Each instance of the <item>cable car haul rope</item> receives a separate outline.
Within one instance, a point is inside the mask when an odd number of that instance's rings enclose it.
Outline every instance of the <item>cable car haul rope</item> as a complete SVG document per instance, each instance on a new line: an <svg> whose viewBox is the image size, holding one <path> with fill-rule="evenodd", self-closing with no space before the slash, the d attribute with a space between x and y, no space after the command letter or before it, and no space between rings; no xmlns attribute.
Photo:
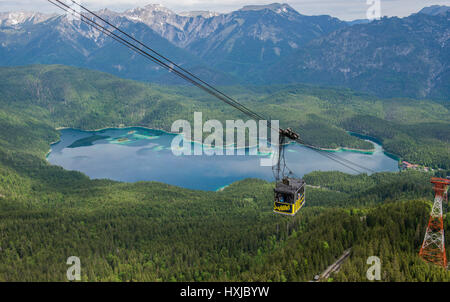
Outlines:
<svg viewBox="0 0 450 302"><path fill-rule="evenodd" d="M142 42L136 39L86 7L72 0L69 1L71 5L59 0L48 0L49 2L63 10L68 14L74 16L84 23L110 37L117 42L156 64L190 83L238 110L256 121L266 120L269 128L273 128L269 120L248 108L236 100L206 82L161 54ZM284 147L287 140L294 141L303 145L325 157L340 164L341 165L358 173L371 172L375 171L315 147L307 144L300 139L300 135L290 128L284 129L274 129L280 133L280 137L278 155L278 162L273 168L274 174L276 181L274 204L274 212L289 215L294 215L302 208L305 203L305 188L306 184L304 180L297 177L287 168L284 155ZM285 173L287 169L290 173Z"/></svg>

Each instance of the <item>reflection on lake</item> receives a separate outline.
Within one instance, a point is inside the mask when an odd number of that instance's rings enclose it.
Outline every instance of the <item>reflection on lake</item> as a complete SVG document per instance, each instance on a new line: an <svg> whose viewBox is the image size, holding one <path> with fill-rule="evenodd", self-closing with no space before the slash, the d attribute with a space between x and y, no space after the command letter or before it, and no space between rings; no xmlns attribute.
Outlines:
<svg viewBox="0 0 450 302"><path fill-rule="evenodd" d="M51 164L61 166L68 170L74 170L82 172L92 178L100 179L104 178L126 182L149 181L156 181L187 188L205 190L216 190L233 182L247 178L258 178L273 182L273 176L271 167L260 167L260 159L268 155L250 156L174 156L171 150L171 145L174 135L160 131L141 128L128 128L126 129L109 129L93 132L70 129L61 130L61 141L53 145L47 159ZM355 172L328 159L310 149L297 144L291 144L286 147L286 161L288 166L296 175L301 176L313 171L327 171L336 170L349 173ZM337 153L341 157L376 171L398 171L397 161L386 155L380 145L374 144L376 149L373 154L345 151Z"/></svg>

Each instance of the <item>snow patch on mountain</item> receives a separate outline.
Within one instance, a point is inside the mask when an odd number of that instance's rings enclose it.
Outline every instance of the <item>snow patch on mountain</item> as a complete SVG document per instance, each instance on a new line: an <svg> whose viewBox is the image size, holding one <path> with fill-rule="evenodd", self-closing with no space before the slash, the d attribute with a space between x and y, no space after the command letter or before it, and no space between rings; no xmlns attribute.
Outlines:
<svg viewBox="0 0 450 302"><path fill-rule="evenodd" d="M189 12L182 12L178 13L178 15L184 17L188 17L192 18L199 17L206 18L206 19L219 16L220 15L221 15L220 13L208 11L191 11Z"/></svg>
<svg viewBox="0 0 450 302"><path fill-rule="evenodd" d="M45 21L50 18L55 16L55 14L46 14L31 12L0 12L0 26L4 27L11 26L15 26L25 24L36 24Z"/></svg>

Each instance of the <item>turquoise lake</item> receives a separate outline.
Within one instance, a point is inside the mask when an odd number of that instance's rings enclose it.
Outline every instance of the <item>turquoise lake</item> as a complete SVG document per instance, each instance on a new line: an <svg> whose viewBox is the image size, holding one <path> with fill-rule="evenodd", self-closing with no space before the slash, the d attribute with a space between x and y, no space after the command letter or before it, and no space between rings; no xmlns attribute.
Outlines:
<svg viewBox="0 0 450 302"><path fill-rule="evenodd" d="M176 156L172 153L171 145L175 135L161 131L142 128L125 128L123 129L108 129L97 131L84 131L72 129L61 130L61 140L57 143L52 145L47 159L51 164L60 166L68 170L73 170L82 172L94 179L108 179L125 182L150 181L156 181L191 189L207 190L211 191L219 189L236 181L248 178L258 178L273 182L273 176L271 167L260 167L260 158L269 156L263 154L256 156L210 156L206 155L198 156ZM310 149L298 144L291 144L286 147L285 157L288 167L298 176L302 176L313 171L340 171L354 174L357 173L325 157ZM375 147L375 152L371 154L349 151L342 151L335 154L341 157L378 172L385 171L398 171L398 165L397 160L385 154L381 146L373 142Z"/></svg>

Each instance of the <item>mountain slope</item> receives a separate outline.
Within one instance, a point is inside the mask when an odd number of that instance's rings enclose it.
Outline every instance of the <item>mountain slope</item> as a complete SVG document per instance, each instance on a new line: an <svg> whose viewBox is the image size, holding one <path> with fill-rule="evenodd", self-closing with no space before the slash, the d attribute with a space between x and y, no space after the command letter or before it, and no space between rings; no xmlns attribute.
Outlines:
<svg viewBox="0 0 450 302"><path fill-rule="evenodd" d="M300 14L288 5L275 3L275 4L255 6L247 6L239 10L227 14L197 13L179 15L159 5L151 5L126 11L120 15L131 20L144 23L160 35L178 46L188 50L202 59L208 64L223 72L230 72L236 76L247 73L249 68L258 69L264 69L265 65L289 54L296 49L315 38L320 37L333 31L347 26L347 23L328 16L305 16Z"/></svg>
<svg viewBox="0 0 450 302"><path fill-rule="evenodd" d="M44 21L56 15L53 14L47 14L28 12L0 12L0 27L13 27L17 25L25 25L36 24Z"/></svg>
<svg viewBox="0 0 450 302"><path fill-rule="evenodd" d="M200 12L178 14L159 5L151 5L119 13L104 9L98 13L174 61L212 83L225 85L241 83L252 84L297 83L310 83L331 86L342 86L384 97L436 98L447 99L450 92L449 7L432 6L406 18L386 18L368 23L348 23L329 16L304 16L285 4L274 4L266 5L252 5L227 14ZM183 83L172 75L139 57L122 46L76 21L72 22L63 17L28 13L0 13L0 65L51 64L62 64L96 69L127 78L168 84Z"/></svg>
<svg viewBox="0 0 450 302"><path fill-rule="evenodd" d="M184 67L188 67L201 76L205 76L216 83L229 84L237 83L238 77L242 80L251 68L256 73L266 68L267 63L276 61L313 39L348 25L344 22L328 16L309 17L300 14L286 4L274 4L265 6L251 6L228 14L198 13L179 15L159 5L151 5L118 13L108 10L102 10L97 13L131 34L149 44L150 46ZM40 15L40 22L31 22L32 15L23 15L19 21L14 13L4 15L0 24L0 65L19 65L39 63L46 64L62 64L93 68L120 76L147 81L167 81L168 77L155 66L146 64L121 46L77 21L71 21L64 17Z"/></svg>
<svg viewBox="0 0 450 302"><path fill-rule="evenodd" d="M424 14L416 14L404 19L394 18L386 18L366 24L355 25L335 32L326 37L315 40L292 55L273 66L266 75L267 82L273 82L272 74L277 74L279 82L307 82L349 87L355 89L375 93L382 96L436 97L447 98L450 93L449 79L450 57L450 12L445 15L432 16Z"/></svg>
<svg viewBox="0 0 450 302"><path fill-rule="evenodd" d="M155 82L178 83L178 79L155 64L138 55L110 38L79 21L71 20L64 16L50 17L50 18L36 24L26 22L9 27L0 27L0 65L7 66L35 64L61 64L96 69L131 79ZM129 19L111 14L108 18L132 35L150 45L157 51L162 52L182 66L209 74L213 72L204 64L193 54L174 45L142 23L130 21ZM236 82L233 78L222 73L216 73L215 79L220 82L232 83Z"/></svg>
<svg viewBox="0 0 450 302"><path fill-rule="evenodd" d="M313 17L303 16L287 5L276 4L265 6L250 6L229 14L207 19L203 26L210 34L201 36L187 46L187 48L220 70L228 71L234 74L243 74L248 73L248 69L256 70L265 69L268 64L288 55L310 41L338 29L346 27L346 23L328 16L319 16Z"/></svg>
<svg viewBox="0 0 450 302"><path fill-rule="evenodd" d="M434 5L432 6L423 8L419 13L431 15L446 15L447 12L450 11L450 6L446 6Z"/></svg>

